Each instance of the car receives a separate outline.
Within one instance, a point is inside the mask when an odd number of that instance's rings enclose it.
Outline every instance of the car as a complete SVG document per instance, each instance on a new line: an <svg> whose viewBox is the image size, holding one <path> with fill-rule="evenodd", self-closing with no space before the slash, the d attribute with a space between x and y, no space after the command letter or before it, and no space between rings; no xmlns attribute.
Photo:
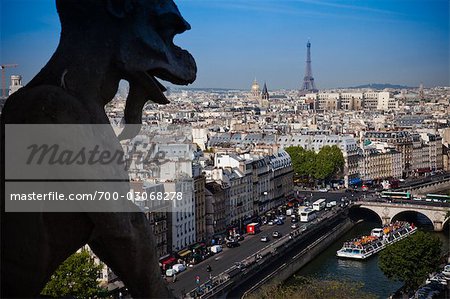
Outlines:
<svg viewBox="0 0 450 299"><path fill-rule="evenodd" d="M211 246L210 251L213 253L217 253L215 254L222 252L222 248L223 249L221 245L215 245Z"/></svg>
<svg viewBox="0 0 450 299"><path fill-rule="evenodd" d="M238 241L236 237L231 237L231 236L227 238L225 238L225 239L227 243L230 242L237 242Z"/></svg>
<svg viewBox="0 0 450 299"><path fill-rule="evenodd" d="M283 235L278 231L274 231L272 234L272 237L275 238L279 238Z"/></svg>
<svg viewBox="0 0 450 299"><path fill-rule="evenodd" d="M450 277L450 265L446 265L444 268L444 269L441 273L448 277Z"/></svg>
<svg viewBox="0 0 450 299"><path fill-rule="evenodd" d="M186 266L182 264L176 264L172 266L172 268L174 271L174 273L178 273L182 272L186 270Z"/></svg>
<svg viewBox="0 0 450 299"><path fill-rule="evenodd" d="M328 189L324 188L322 188L317 191L321 192L328 192Z"/></svg>
<svg viewBox="0 0 450 299"><path fill-rule="evenodd" d="M272 226L273 224L274 226L274 220L273 222L272 220L268 222L268 225Z"/></svg>
<svg viewBox="0 0 450 299"><path fill-rule="evenodd" d="M295 223L291 225L291 229L297 229L298 227L299 226Z"/></svg>
<svg viewBox="0 0 450 299"><path fill-rule="evenodd" d="M268 236L262 236L260 240L262 242L268 242L269 240Z"/></svg>
<svg viewBox="0 0 450 299"><path fill-rule="evenodd" d="M229 242L225 245L229 248L233 248L241 246L240 245L240 243L236 241L232 241L230 242Z"/></svg>
<svg viewBox="0 0 450 299"><path fill-rule="evenodd" d="M280 219L279 218L277 222L276 220L276 224L279 225L283 225L284 223L284 221Z"/></svg>
<svg viewBox="0 0 450 299"><path fill-rule="evenodd" d="M235 237L236 237L238 241L243 241L244 240L244 236L239 234L236 234Z"/></svg>
<svg viewBox="0 0 450 299"><path fill-rule="evenodd" d="M294 224L298 222L298 220L295 216L294 218L291 218L291 223Z"/></svg>
<svg viewBox="0 0 450 299"><path fill-rule="evenodd" d="M445 279L446 278L438 275L436 275L431 278L427 279L426 282L428 284L432 282L436 282L441 284L443 285L447 285L447 280Z"/></svg>

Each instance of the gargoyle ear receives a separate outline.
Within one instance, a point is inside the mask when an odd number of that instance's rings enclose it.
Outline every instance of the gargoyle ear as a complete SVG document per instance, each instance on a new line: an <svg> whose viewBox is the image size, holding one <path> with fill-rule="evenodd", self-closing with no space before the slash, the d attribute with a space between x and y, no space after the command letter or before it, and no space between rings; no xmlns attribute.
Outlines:
<svg viewBox="0 0 450 299"><path fill-rule="evenodd" d="M107 0L107 9L110 14L118 18L124 18L127 14L131 12L133 8L133 1L131 0Z"/></svg>

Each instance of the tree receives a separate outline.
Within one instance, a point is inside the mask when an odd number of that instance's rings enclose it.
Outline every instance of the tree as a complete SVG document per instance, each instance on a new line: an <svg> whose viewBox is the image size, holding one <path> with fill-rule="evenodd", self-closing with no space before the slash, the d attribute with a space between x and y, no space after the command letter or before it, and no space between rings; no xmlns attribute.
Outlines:
<svg viewBox="0 0 450 299"><path fill-rule="evenodd" d="M258 292L250 295L250 299L299 299L324 298L345 299L349 298L370 299L377 297L363 291L363 284L349 281L331 280L319 280L314 278L294 276L293 281L288 284L277 285L273 284L262 286Z"/></svg>
<svg viewBox="0 0 450 299"><path fill-rule="evenodd" d="M315 164L315 155L314 151L308 151L299 146L290 147L286 148L286 152L290 155L294 171L297 177L311 177L312 175Z"/></svg>
<svg viewBox="0 0 450 299"><path fill-rule="evenodd" d="M404 283L406 291L410 291L414 290L424 282L428 275L438 269L441 256L441 242L438 237L433 236L429 233L419 231L407 238L387 247L380 255L379 262L379 267L388 278L401 281Z"/></svg>
<svg viewBox="0 0 450 299"><path fill-rule="evenodd" d="M342 173L345 161L342 152L338 146L335 145L331 146L323 146L317 155L316 161L317 165L315 178L323 180L329 179L341 173Z"/></svg>
<svg viewBox="0 0 450 299"><path fill-rule="evenodd" d="M316 179L323 180L327 179L333 175L335 167L333 160L331 158L331 148L328 146L326 146L321 149L317 155L316 160L316 168L315 166L314 176Z"/></svg>
<svg viewBox="0 0 450 299"><path fill-rule="evenodd" d="M84 298L106 297L107 291L99 286L97 279L98 274L101 270L103 266L94 262L87 250L83 250L72 255L61 264L55 272L41 293L42 295L46 295L54 297L62 297L70 295L75 297Z"/></svg>
<svg viewBox="0 0 450 299"><path fill-rule="evenodd" d="M339 174L343 171L344 163L344 158L340 148L335 145L331 146L324 146L317 154L312 150L306 150L299 146L285 148L286 152L290 155L296 177L300 177L312 179L327 180Z"/></svg>

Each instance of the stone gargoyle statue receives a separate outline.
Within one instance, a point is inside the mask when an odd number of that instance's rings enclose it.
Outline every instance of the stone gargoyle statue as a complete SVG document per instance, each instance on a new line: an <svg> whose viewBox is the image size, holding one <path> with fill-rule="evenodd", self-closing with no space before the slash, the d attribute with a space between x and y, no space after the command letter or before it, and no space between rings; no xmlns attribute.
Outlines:
<svg viewBox="0 0 450 299"><path fill-rule="evenodd" d="M130 87L123 117L126 124L140 124L143 106L148 99L161 104L169 103L163 93L164 88L154 77L179 85L186 85L195 81L197 68L193 56L172 43L174 36L190 29L190 25L184 20L173 0L55 0L62 27L59 45L48 63L29 83L7 99L2 112L2 194L5 187L5 125L10 124L110 124L104 106L114 98L121 79L128 80ZM5 212L4 197L2 201L1 228L1 298L18 297L26 298L38 296L52 274L64 260L85 244L121 278L134 298L166 298L171 296L161 277L150 224L143 213L103 213L81 212L51 213L9 213ZM112 133L102 138L120 148L119 139L136 135L136 130L125 127L121 138Z"/></svg>

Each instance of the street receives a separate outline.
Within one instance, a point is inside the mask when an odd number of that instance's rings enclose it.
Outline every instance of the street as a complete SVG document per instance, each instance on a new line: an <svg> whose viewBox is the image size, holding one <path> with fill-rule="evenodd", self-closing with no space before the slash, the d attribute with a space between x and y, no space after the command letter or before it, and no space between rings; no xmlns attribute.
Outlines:
<svg viewBox="0 0 450 299"><path fill-rule="evenodd" d="M273 243L276 239L271 236L274 231L279 231L284 237L292 231L290 217L287 217L283 225L272 225L274 226L265 225L261 226L261 232L255 235L245 235L245 239L240 242L241 246L234 248L227 248L224 244L223 251L177 275L177 280L173 283L169 283L168 287L178 296L183 292L189 292L195 288L195 287L204 283L209 279L210 273L214 277L234 266L236 262L240 262L249 257L254 256L256 252ZM342 193L329 193L330 196L323 196L319 198L327 198L330 200L340 200ZM309 225L308 223L297 222L298 231ZM262 236L266 236L270 239L267 243L260 240ZM209 264L212 269L211 273L206 270ZM200 279L198 285L196 281L197 275ZM322 214L323 210L319 213Z"/></svg>

